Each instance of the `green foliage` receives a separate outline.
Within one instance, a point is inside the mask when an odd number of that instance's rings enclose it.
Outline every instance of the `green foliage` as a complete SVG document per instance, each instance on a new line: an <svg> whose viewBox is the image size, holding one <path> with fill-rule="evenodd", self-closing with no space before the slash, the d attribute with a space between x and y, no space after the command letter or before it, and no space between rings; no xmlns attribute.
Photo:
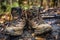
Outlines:
<svg viewBox="0 0 60 40"><path fill-rule="evenodd" d="M1 5L6 5L6 1L1 3L3 4Z"/></svg>
<svg viewBox="0 0 60 40"><path fill-rule="evenodd" d="M14 2L13 4L12 2L12 7L19 7L19 6L18 2Z"/></svg>
<svg viewBox="0 0 60 40"><path fill-rule="evenodd" d="M11 12L11 5L7 5L6 13L7 12Z"/></svg>
<svg viewBox="0 0 60 40"><path fill-rule="evenodd" d="M22 7L25 11L26 10L30 7L27 5L22 5Z"/></svg>

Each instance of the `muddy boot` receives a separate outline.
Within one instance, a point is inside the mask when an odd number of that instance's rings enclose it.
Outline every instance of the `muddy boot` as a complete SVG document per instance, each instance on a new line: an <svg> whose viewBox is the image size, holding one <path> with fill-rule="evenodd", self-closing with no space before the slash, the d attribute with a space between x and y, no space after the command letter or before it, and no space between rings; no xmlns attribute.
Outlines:
<svg viewBox="0 0 60 40"><path fill-rule="evenodd" d="M38 15L38 11L39 10L33 9L29 11L29 16L28 14L29 19L28 17L29 25L34 29L34 33L37 34L42 34L43 33L51 30L51 25L48 24L43 21L40 15L39 13Z"/></svg>
<svg viewBox="0 0 60 40"><path fill-rule="evenodd" d="M25 18L22 13L22 9L20 8L12 8L12 14L13 20L8 23L7 24L6 29L5 27L6 34L15 35L13 36L22 35L24 26L25 26L26 22ZM9 25L8 26L8 24L9 24Z"/></svg>

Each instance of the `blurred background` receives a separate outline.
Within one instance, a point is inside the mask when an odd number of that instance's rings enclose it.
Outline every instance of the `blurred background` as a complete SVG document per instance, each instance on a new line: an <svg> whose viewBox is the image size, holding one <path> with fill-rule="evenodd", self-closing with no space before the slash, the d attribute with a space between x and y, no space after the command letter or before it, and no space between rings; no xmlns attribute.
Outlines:
<svg viewBox="0 0 60 40"><path fill-rule="evenodd" d="M47 8L48 6L48 8L55 7L60 7L59 3L60 5L60 0L0 0L0 14L7 11L11 11L9 10L13 7L25 7L25 6L29 7L33 5L35 5L39 7ZM26 2L27 2L27 3L26 4Z"/></svg>

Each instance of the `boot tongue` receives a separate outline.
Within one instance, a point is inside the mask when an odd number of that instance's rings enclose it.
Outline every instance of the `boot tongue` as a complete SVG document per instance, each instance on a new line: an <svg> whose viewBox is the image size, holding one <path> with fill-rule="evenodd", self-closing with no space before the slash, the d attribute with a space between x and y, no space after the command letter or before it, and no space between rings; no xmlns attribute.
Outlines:
<svg viewBox="0 0 60 40"><path fill-rule="evenodd" d="M31 18L33 19L37 17L38 17L38 16L37 12L34 12L34 10L31 14Z"/></svg>
<svg viewBox="0 0 60 40"><path fill-rule="evenodd" d="M35 21L33 22L36 22L36 24L41 25L39 24L44 24L44 21L43 20L38 18L38 16L34 17L31 19Z"/></svg>
<svg viewBox="0 0 60 40"><path fill-rule="evenodd" d="M18 7L13 8L11 9L11 13L14 19L15 16L16 18L19 17L17 18L21 17L22 13L22 9Z"/></svg>

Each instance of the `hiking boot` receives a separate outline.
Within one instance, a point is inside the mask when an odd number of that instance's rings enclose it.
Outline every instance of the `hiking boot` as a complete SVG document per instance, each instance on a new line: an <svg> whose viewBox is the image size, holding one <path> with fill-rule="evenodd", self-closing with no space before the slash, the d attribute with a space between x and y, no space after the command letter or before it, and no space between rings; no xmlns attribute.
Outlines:
<svg viewBox="0 0 60 40"><path fill-rule="evenodd" d="M22 9L20 8L12 8L12 14L11 12L13 19L13 20L7 23L7 25L5 29L6 33L7 34L14 35L18 36L16 35L21 35L23 33L23 29L26 23L25 17L24 17L22 13Z"/></svg>
<svg viewBox="0 0 60 40"><path fill-rule="evenodd" d="M51 30L51 25L48 24L44 22L44 21L41 17L39 13L38 15L38 10L34 9L31 9L29 12L28 16L29 18L28 17L29 25L34 29L34 33L37 34L42 34L43 33Z"/></svg>

